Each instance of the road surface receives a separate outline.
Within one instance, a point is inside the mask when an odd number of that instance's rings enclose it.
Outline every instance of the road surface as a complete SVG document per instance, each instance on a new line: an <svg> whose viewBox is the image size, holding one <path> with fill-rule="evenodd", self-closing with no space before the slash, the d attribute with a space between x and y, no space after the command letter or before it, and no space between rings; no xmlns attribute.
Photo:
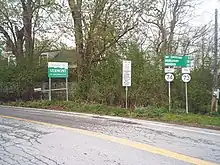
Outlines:
<svg viewBox="0 0 220 165"><path fill-rule="evenodd" d="M187 127L162 123L102 116L63 112L26 108L17 108L0 106L0 165L30 165L34 164L51 165L105 165L181 165L195 164L202 165L220 164L220 131Z"/></svg>

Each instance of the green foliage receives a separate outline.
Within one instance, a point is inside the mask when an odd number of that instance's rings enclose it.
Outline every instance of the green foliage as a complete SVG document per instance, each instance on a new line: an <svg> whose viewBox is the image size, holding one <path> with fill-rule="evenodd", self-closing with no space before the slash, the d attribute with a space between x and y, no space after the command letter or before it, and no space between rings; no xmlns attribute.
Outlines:
<svg viewBox="0 0 220 165"><path fill-rule="evenodd" d="M208 112L210 108L209 108L211 101L211 94L212 80L212 76L210 72L210 70L201 68L201 69L194 70L192 73L192 80L189 84L189 91L190 109L194 112L206 113Z"/></svg>
<svg viewBox="0 0 220 165"><path fill-rule="evenodd" d="M148 118L146 117L153 118L158 118L162 117L165 113L168 113L168 110L166 108L160 107L162 108L153 107L150 107L146 108L138 108L135 110L136 116L137 117L141 117L141 118L143 117Z"/></svg>
<svg viewBox="0 0 220 165"><path fill-rule="evenodd" d="M169 121L175 123L183 124L192 125L192 124L196 126L204 126L208 127L215 126L220 126L220 122L219 117L213 116L202 115L196 114L188 114L190 115L184 114L166 114L159 120L165 121Z"/></svg>
<svg viewBox="0 0 220 165"><path fill-rule="evenodd" d="M164 71L149 58L145 58L149 55L147 52L140 50L138 44L131 42L118 51L115 51L118 49L113 49L106 54L106 60L99 63L100 64L93 65L91 72L92 76L92 81L90 87L90 91L86 94L89 96L87 101L116 106L125 107L125 90L122 86L122 56L132 61L132 86L128 90L128 100L130 108L139 107L157 106L158 107L168 107L168 86L164 79ZM212 80L212 76L209 69L202 68L193 70L191 75L193 80L188 85L189 107L190 112L200 113L204 114L208 112L210 108ZM176 112L181 113L185 112L185 85L181 79L181 69L178 69L175 75L175 81L171 83L172 107L172 112ZM81 92L74 92L74 98L80 98ZM140 112L140 116L145 114ZM151 113L152 116L157 115Z"/></svg>
<svg viewBox="0 0 220 165"><path fill-rule="evenodd" d="M220 117L220 112L219 111L217 112L210 112L209 115L212 116L216 117Z"/></svg>
<svg viewBox="0 0 220 165"><path fill-rule="evenodd" d="M107 61L100 63L102 64L97 65L92 68L92 82L90 90L90 92L88 95L89 101L94 101L100 103L104 103L112 105L119 105L120 103L120 99L118 98L121 98L124 91L122 87L121 86L121 62L116 58L118 57L114 54L113 54L107 58Z"/></svg>
<svg viewBox="0 0 220 165"><path fill-rule="evenodd" d="M17 63L19 64L15 65L8 65L5 63L0 66L0 86L1 94L0 98L3 100L17 99L21 98L28 89L33 89L34 86L39 82L40 82L45 79L46 73L47 70L43 67L40 67L37 63L33 62L31 63L26 59L20 59ZM13 98L8 98L11 96Z"/></svg>

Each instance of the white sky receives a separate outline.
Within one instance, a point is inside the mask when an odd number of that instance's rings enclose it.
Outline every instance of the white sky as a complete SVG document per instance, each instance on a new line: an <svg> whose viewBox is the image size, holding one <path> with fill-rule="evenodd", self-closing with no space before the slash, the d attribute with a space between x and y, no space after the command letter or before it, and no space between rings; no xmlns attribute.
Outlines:
<svg viewBox="0 0 220 165"><path fill-rule="evenodd" d="M220 1L218 0L203 0L203 3L197 8L196 8L195 12L197 16L196 16L194 20L192 20L192 23L199 26L199 25L209 23L207 22L214 21L214 17L215 9L217 8L219 11L219 15L220 13Z"/></svg>

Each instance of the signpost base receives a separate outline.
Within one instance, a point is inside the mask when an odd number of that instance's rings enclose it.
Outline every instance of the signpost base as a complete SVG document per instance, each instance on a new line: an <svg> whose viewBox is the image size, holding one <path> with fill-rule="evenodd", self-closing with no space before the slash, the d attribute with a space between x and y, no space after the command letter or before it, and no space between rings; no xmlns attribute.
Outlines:
<svg viewBox="0 0 220 165"><path fill-rule="evenodd" d="M69 101L68 94L69 96L68 91L68 78L66 78L66 101Z"/></svg>
<svg viewBox="0 0 220 165"><path fill-rule="evenodd" d="M128 87L126 85L125 89L126 99L126 104L125 102L126 106L126 110L128 107Z"/></svg>
<svg viewBox="0 0 220 165"><path fill-rule="evenodd" d="M169 113L171 110L171 84L172 83L168 82L168 88L169 102Z"/></svg>
<svg viewBox="0 0 220 165"><path fill-rule="evenodd" d="M49 78L49 101L51 101L51 78Z"/></svg>

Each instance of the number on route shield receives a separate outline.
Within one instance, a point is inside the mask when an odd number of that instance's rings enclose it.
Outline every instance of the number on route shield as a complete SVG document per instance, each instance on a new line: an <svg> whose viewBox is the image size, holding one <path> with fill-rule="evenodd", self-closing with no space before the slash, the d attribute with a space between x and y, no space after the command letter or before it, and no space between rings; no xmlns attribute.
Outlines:
<svg viewBox="0 0 220 165"><path fill-rule="evenodd" d="M182 77L182 81L186 83L190 82L191 78L192 77L188 74L183 74Z"/></svg>
<svg viewBox="0 0 220 165"><path fill-rule="evenodd" d="M170 73L169 73L165 75L165 80L168 82L172 82L174 79L174 75Z"/></svg>

